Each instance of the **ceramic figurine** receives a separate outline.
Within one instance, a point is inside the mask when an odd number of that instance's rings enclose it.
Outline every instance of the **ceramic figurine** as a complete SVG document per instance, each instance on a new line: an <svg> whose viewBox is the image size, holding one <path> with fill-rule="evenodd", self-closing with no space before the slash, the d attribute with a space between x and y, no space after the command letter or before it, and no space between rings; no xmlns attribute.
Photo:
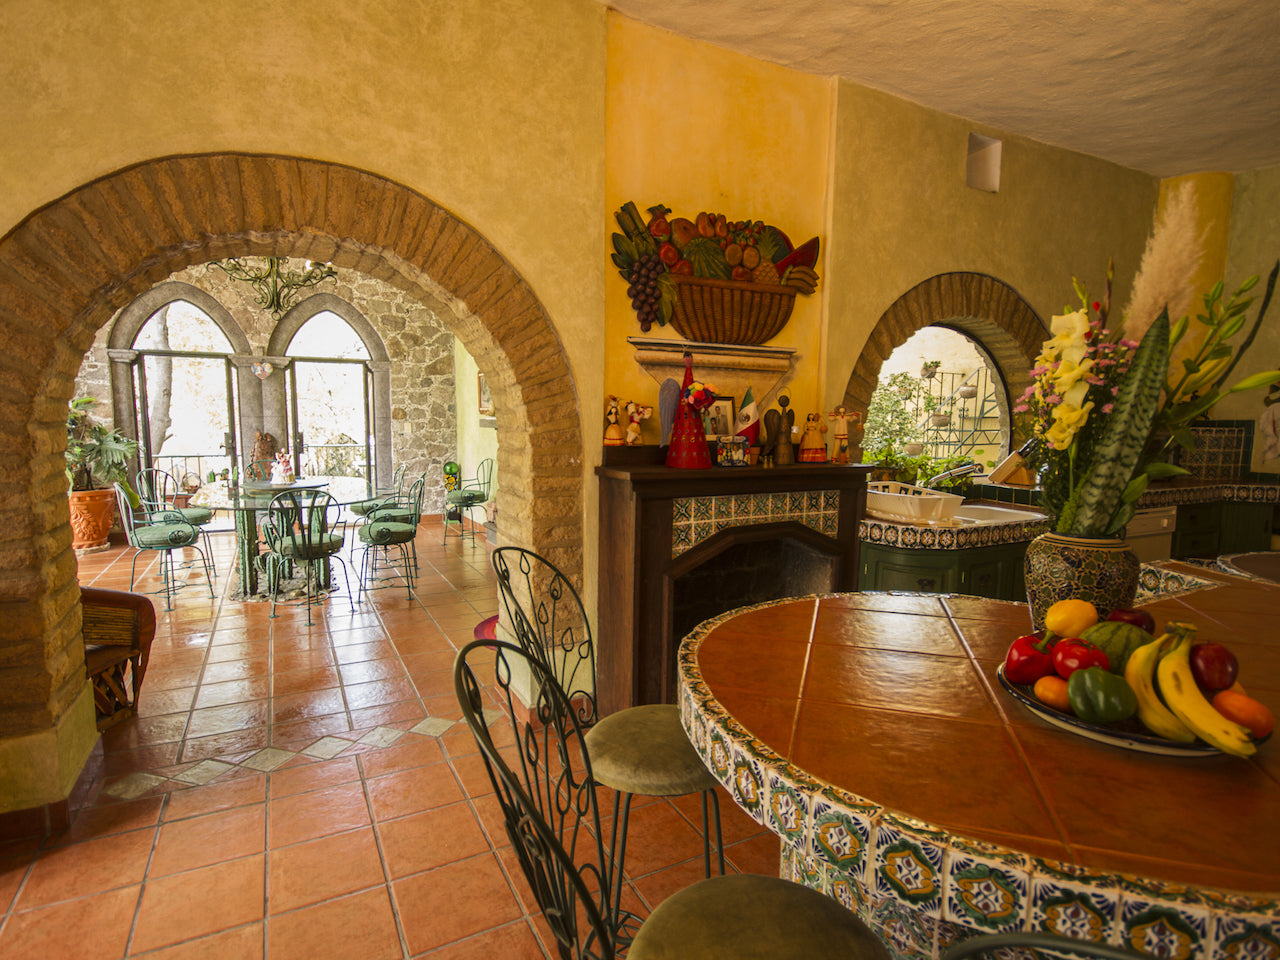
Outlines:
<svg viewBox="0 0 1280 960"><path fill-rule="evenodd" d="M692 353L684 352L685 371L680 401L677 406L665 466L682 469L702 469L711 467L711 459L702 418L701 411L714 402L714 387L693 379L692 364Z"/></svg>
<svg viewBox="0 0 1280 960"><path fill-rule="evenodd" d="M661 432L660 445L665 446L669 444L681 392L680 384L674 378L667 378L660 386L658 406Z"/></svg>
<svg viewBox="0 0 1280 960"><path fill-rule="evenodd" d="M277 451L277 444L275 438L269 432L255 431L253 445L251 451L250 462L269 461L275 458Z"/></svg>
<svg viewBox="0 0 1280 960"><path fill-rule="evenodd" d="M817 463L823 463L827 461L827 449L823 434L827 433L828 426L821 421L820 414L812 413L807 415L803 432L800 440L798 460L802 462Z"/></svg>
<svg viewBox="0 0 1280 960"><path fill-rule="evenodd" d="M279 451L271 468L270 482L274 484L290 484L296 481L292 463L289 457L288 451Z"/></svg>
<svg viewBox="0 0 1280 960"><path fill-rule="evenodd" d="M855 435L855 440L859 442L862 432L861 415L855 412L851 413L842 405L827 415L834 423L834 449L832 461L838 464L849 464L849 449L850 421Z"/></svg>
<svg viewBox="0 0 1280 960"><path fill-rule="evenodd" d="M606 428L604 432L603 442L604 446L620 446L625 444L624 430L619 421L619 399L615 396L609 396L606 415Z"/></svg>
<svg viewBox="0 0 1280 960"><path fill-rule="evenodd" d="M795 464L795 452L792 437L794 426L794 411L788 409L790 402L789 396L783 395L777 399L782 412L771 410L765 416L765 425L769 435L768 443L775 467Z"/></svg>
<svg viewBox="0 0 1280 960"><path fill-rule="evenodd" d="M633 401L628 401L625 405L628 421L625 439L626 445L639 445L642 439L640 421L651 417L653 410L652 406L641 406Z"/></svg>

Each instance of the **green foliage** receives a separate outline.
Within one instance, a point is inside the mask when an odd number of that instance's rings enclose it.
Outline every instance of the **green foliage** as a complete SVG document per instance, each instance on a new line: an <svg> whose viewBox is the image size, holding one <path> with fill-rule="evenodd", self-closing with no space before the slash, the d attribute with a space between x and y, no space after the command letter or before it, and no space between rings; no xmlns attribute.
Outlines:
<svg viewBox="0 0 1280 960"><path fill-rule="evenodd" d="M913 442L922 442L924 438L921 423L923 416L936 408L936 399L923 389L919 379L906 372L892 374L886 383L879 384L870 399L864 427L863 449L874 451L887 447L898 447Z"/></svg>
<svg viewBox="0 0 1280 960"><path fill-rule="evenodd" d="M132 488L128 481L128 461L137 451L137 442L126 437L118 430L109 428L92 420L89 415L89 409L98 402L93 397L81 397L73 401L68 410L67 423L66 472L73 492L108 487L117 482L122 483L132 494Z"/></svg>

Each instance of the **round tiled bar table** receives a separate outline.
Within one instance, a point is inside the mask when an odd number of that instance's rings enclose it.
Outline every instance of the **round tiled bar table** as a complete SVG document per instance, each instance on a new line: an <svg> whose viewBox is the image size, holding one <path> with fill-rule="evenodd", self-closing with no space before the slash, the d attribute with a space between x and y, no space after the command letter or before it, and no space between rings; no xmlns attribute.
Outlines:
<svg viewBox="0 0 1280 960"><path fill-rule="evenodd" d="M1280 957L1280 772L1275 743L1264 744L1256 758L1159 756L1094 742L1052 726L1010 698L995 675L1009 643L1030 628L1026 605L951 595L850 593L782 600L738 610L704 623L684 640L679 652L679 700L685 729L709 767L743 809L782 838L781 874L837 897L871 924L898 957L935 957L953 941L981 932L1045 929L1170 957ZM1148 605L1159 620L1192 619L1207 639L1226 639L1235 619L1260 625L1265 610L1280 611L1280 589L1235 581ZM1243 682L1266 702L1280 698L1280 641L1273 621L1231 646L1241 661Z"/></svg>

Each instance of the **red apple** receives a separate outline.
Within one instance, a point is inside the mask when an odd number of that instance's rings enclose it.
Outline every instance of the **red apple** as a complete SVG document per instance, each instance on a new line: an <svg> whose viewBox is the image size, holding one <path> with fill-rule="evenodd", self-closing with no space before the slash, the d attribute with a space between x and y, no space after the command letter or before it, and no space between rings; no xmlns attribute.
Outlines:
<svg viewBox="0 0 1280 960"><path fill-rule="evenodd" d="M1224 645L1210 642L1193 643L1190 653L1190 664L1194 678L1202 689L1210 691L1219 691L1231 687L1236 681L1238 674L1238 660Z"/></svg>
<svg viewBox="0 0 1280 960"><path fill-rule="evenodd" d="M1107 617L1108 621L1117 621L1129 623L1137 626L1154 636L1156 627L1155 621L1152 615L1146 611L1141 609L1118 608L1110 611Z"/></svg>

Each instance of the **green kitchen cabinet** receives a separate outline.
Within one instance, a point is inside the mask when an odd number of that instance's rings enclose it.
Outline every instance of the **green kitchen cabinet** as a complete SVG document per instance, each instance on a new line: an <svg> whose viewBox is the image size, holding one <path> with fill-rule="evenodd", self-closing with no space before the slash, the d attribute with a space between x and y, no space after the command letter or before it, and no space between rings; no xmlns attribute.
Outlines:
<svg viewBox="0 0 1280 960"><path fill-rule="evenodd" d="M1023 562L1028 544L1026 542L955 550L904 548L864 542L860 547L861 561L860 588L866 590L888 590L933 593L958 593L1003 600L1022 601L1026 599L1023 575Z"/></svg>
<svg viewBox="0 0 1280 960"><path fill-rule="evenodd" d="M1209 558L1227 554L1269 550L1274 520L1275 506L1271 504L1218 501L1205 503L1179 505L1172 549L1173 558L1188 557Z"/></svg>

